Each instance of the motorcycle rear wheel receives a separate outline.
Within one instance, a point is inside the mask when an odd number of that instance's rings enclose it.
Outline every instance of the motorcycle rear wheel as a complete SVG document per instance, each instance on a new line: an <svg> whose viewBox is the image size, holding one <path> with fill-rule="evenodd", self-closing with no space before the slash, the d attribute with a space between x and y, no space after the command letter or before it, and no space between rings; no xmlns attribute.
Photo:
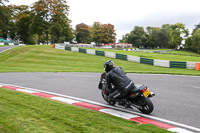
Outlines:
<svg viewBox="0 0 200 133"><path fill-rule="evenodd" d="M154 109L154 107L152 101L148 98L144 96L143 96L141 97L140 98L140 99L143 105L142 104L142 109L137 108L143 113L148 114L150 114Z"/></svg>
<svg viewBox="0 0 200 133"><path fill-rule="evenodd" d="M101 92L102 96L105 101L111 105L115 105L115 102L113 100L112 102L108 100L108 96L102 91Z"/></svg>

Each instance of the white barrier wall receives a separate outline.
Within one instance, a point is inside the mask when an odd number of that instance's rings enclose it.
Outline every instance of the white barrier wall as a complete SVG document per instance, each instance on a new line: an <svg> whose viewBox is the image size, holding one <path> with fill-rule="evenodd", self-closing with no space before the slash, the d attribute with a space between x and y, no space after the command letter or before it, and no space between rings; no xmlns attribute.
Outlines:
<svg viewBox="0 0 200 133"><path fill-rule="evenodd" d="M116 53L108 52L105 51L105 57L114 58L116 58Z"/></svg>
<svg viewBox="0 0 200 133"><path fill-rule="evenodd" d="M173 61L171 65L170 61L166 60L153 59L153 62L154 66L167 67L169 68L174 66ZM200 63L200 62L188 62L183 62L181 65L184 63L184 68L187 67L185 68L190 69L195 69L196 67L196 63ZM135 62L140 63L140 57L129 55L127 55L127 61ZM105 51L104 54L105 52L105 58L106 57L112 58L116 58L116 54L118 53L109 52ZM86 53L88 54L95 55L100 55L98 54L96 52L96 50L90 49L86 49ZM61 49L65 50L65 46L57 44L55 46L56 49ZM79 52L79 47L71 47L71 51L78 52ZM180 66L178 63L179 66L175 67L177 68L181 68ZM100 56L104 56L104 55L102 55ZM179 63L179 61L176 62ZM185 67L185 63L186 63L186 65ZM1 42L0 44L1 46ZM100 52L102 52L101 50Z"/></svg>
<svg viewBox="0 0 200 133"><path fill-rule="evenodd" d="M135 56L127 55L127 59L128 61L140 63L140 57Z"/></svg>
<svg viewBox="0 0 200 133"><path fill-rule="evenodd" d="M187 69L195 69L196 67L196 63L198 62L186 62Z"/></svg>
<svg viewBox="0 0 200 133"><path fill-rule="evenodd" d="M95 55L95 50L90 49L86 49L86 53L88 54Z"/></svg>
<svg viewBox="0 0 200 133"><path fill-rule="evenodd" d="M170 61L164 60L162 60L154 59L154 66L166 67L170 67Z"/></svg>
<svg viewBox="0 0 200 133"><path fill-rule="evenodd" d="M77 47L71 47L71 51L79 52L79 48Z"/></svg>
<svg viewBox="0 0 200 133"><path fill-rule="evenodd" d="M55 46L56 49L60 49L65 50L65 46L59 45L55 45Z"/></svg>
<svg viewBox="0 0 200 133"><path fill-rule="evenodd" d="M13 43L9 43L10 46L11 44L11 46L15 44Z"/></svg>
<svg viewBox="0 0 200 133"><path fill-rule="evenodd" d="M4 43L0 43L0 45L4 45Z"/></svg>

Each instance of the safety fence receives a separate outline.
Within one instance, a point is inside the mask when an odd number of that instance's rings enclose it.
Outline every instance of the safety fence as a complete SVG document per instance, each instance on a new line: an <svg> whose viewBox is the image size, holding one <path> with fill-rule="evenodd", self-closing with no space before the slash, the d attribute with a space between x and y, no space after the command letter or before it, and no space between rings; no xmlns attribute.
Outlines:
<svg viewBox="0 0 200 133"><path fill-rule="evenodd" d="M129 55L120 54L111 52L96 50L90 49L86 49L77 47L73 47L67 46L56 44L55 47L57 49L67 50L77 52L88 54L102 56L112 58L124 60L139 63L146 64L155 66L171 68L178 68L195 69L197 65L198 64L200 63L200 62L191 62L173 61L163 60L155 59L151 59L145 58Z"/></svg>
<svg viewBox="0 0 200 133"><path fill-rule="evenodd" d="M7 45L11 46L16 45L23 45L25 44L14 43L2 42L0 42L0 45Z"/></svg>

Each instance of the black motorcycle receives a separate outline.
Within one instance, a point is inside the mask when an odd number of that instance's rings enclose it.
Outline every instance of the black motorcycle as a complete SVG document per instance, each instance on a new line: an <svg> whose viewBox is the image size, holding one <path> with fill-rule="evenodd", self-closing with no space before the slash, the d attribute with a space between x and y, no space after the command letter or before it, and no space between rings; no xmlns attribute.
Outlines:
<svg viewBox="0 0 200 133"><path fill-rule="evenodd" d="M124 106L126 108L134 108L134 107L141 111L142 113L149 114L153 111L154 107L152 101L149 99L155 95L156 94L152 92L150 93L147 87L148 86L142 85L138 85L136 84L134 88L130 90L129 94L125 97L123 97L116 99L113 101L108 100L108 95L114 91L115 91L114 86L110 89L107 88L107 85L105 77L106 77L106 73L102 73L99 84L98 88L101 90L102 96L106 102L110 104L110 105L114 105L116 104L122 106Z"/></svg>

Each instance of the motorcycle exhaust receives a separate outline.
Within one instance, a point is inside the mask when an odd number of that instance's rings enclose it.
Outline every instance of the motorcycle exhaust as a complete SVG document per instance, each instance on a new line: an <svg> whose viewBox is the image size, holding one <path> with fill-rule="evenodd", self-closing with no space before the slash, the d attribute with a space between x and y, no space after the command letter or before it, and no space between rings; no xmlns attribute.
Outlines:
<svg viewBox="0 0 200 133"><path fill-rule="evenodd" d="M131 104L131 107L134 108L134 107L138 109L142 109L142 107L134 104Z"/></svg>
<svg viewBox="0 0 200 133"><path fill-rule="evenodd" d="M150 98L156 95L155 94L154 92L150 92L150 93L148 97Z"/></svg>

